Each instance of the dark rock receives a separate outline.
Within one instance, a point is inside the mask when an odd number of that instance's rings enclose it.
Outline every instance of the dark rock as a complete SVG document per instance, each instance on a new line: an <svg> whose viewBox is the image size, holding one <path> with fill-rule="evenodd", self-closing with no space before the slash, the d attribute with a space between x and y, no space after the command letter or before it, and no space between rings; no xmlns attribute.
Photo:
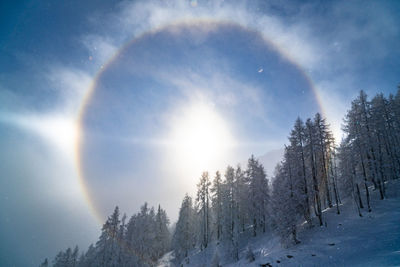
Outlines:
<svg viewBox="0 0 400 267"><path fill-rule="evenodd" d="M287 258L293 258L295 256L289 255L287 255Z"/></svg>

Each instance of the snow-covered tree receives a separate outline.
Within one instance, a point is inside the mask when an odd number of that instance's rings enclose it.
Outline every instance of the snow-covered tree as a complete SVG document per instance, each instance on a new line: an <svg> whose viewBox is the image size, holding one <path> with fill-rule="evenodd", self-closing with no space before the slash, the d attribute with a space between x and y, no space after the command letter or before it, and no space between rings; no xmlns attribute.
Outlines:
<svg viewBox="0 0 400 267"><path fill-rule="evenodd" d="M379 190L381 199L386 198L386 181L392 179L396 179L400 176L399 132L400 90L399 90L395 96L391 95L387 99L381 94L377 95L369 102L365 91L360 91L359 96L351 102L351 107L345 116L343 128L346 135L340 147L340 165L339 172L344 183L349 184L353 183L355 189L346 191L356 195L358 207L362 209L363 205L359 186L362 180L362 188L365 193L366 203L368 211L372 210L370 198L370 184L374 185L374 188ZM353 164L348 166L349 162Z"/></svg>
<svg viewBox="0 0 400 267"><path fill-rule="evenodd" d="M222 232L222 180L219 171L217 171L210 190L212 194L211 198L212 202L213 218L214 231L216 235L216 239L219 240L221 236Z"/></svg>
<svg viewBox="0 0 400 267"><path fill-rule="evenodd" d="M235 191L237 207L238 227L238 231L244 232L246 224L248 224L249 212L249 182L245 173L241 168L240 165L238 165L235 172Z"/></svg>
<svg viewBox="0 0 400 267"><path fill-rule="evenodd" d="M255 237L259 229L265 233L267 225L267 221L268 195L268 180L264 168L253 155L249 158L246 172L249 182L249 202L250 206L249 209L252 216L253 234Z"/></svg>
<svg viewBox="0 0 400 267"><path fill-rule="evenodd" d="M299 185L294 189L299 190L299 194L302 195L301 202L299 203L301 206L303 211L303 215L308 224L312 226L311 213L310 208L312 196L310 193L311 189L310 185L312 184L310 180L309 173L307 172L305 144L306 144L305 139L306 140L305 126L303 122L300 118L296 119L294 127L291 132L289 138L290 148L287 152L287 158L284 160L290 162L293 180Z"/></svg>
<svg viewBox="0 0 400 267"><path fill-rule="evenodd" d="M210 232L210 188L211 184L208 172L203 172L197 185L197 194L196 203L197 209L199 213L200 227L199 232L200 236L201 248L206 248L209 242Z"/></svg>
<svg viewBox="0 0 400 267"><path fill-rule="evenodd" d="M279 164L277 166L275 170L275 175L272 186L272 199L271 203L273 207L273 214L274 224L278 234L284 244L291 243L297 244L299 242L297 238L297 224L299 223L303 213L304 194L302 186L302 179L298 179L294 174L292 165L293 161L292 157L293 153L290 149L290 147L286 147L283 161Z"/></svg>
<svg viewBox="0 0 400 267"><path fill-rule="evenodd" d="M182 260L184 258L188 256L189 250L193 248L196 244L195 221L195 210L193 206L193 202L191 197L186 194L183 200L180 208L178 221L177 221L174 234L173 233L172 245L175 255L178 260Z"/></svg>
<svg viewBox="0 0 400 267"><path fill-rule="evenodd" d="M317 217L319 221L320 226L324 225L323 224L322 216L321 199L320 185L317 174L317 165L316 142L316 133L315 129L314 124L311 119L307 119L306 124L306 141L307 143L306 148L308 159L308 163L310 167L311 171L311 175L312 179L314 200L313 202L314 212Z"/></svg>
<svg viewBox="0 0 400 267"><path fill-rule="evenodd" d="M48 263L49 265L48 260L46 257L45 259L40 265L40 267L48 267L49 266Z"/></svg>
<svg viewBox="0 0 400 267"><path fill-rule="evenodd" d="M168 229L169 224L169 220L167 216L166 211L162 209L160 205L159 204L156 216L155 227L156 225L155 234L155 246L156 256L157 260L159 258L166 253L170 249L171 235Z"/></svg>
<svg viewBox="0 0 400 267"><path fill-rule="evenodd" d="M222 186L222 219L223 239L230 253L235 260L238 260L238 241L240 228L238 208L238 192L236 188L237 184L235 180L236 177L234 167L228 166L225 173L225 178L224 182Z"/></svg>
<svg viewBox="0 0 400 267"><path fill-rule="evenodd" d="M316 164L316 168L321 190L323 194L325 200L326 206L330 208L333 206L332 201L330 185L329 180L329 164L331 163L330 158L331 154L330 153L331 145L333 141L332 133L331 133L326 122L319 113L316 113L313 124L315 132L315 137L316 139L314 144L315 146Z"/></svg>
<svg viewBox="0 0 400 267"><path fill-rule="evenodd" d="M97 254L94 261L95 265L102 266L116 266L117 262L116 261L118 254L119 249L118 238L118 233L120 221L119 216L119 210L118 205L114 210L113 215L109 216L107 220L103 226L101 234L99 239L96 244L96 248Z"/></svg>
<svg viewBox="0 0 400 267"><path fill-rule="evenodd" d="M53 262L53 266L58 267L74 267L78 266L78 257L79 251L78 246L75 246L74 251L70 248L68 248L64 251L60 251L55 258ZM47 258L44 263L41 264L48 264Z"/></svg>
<svg viewBox="0 0 400 267"><path fill-rule="evenodd" d="M361 208L363 208L363 204L360 191L359 184L362 180L360 178L361 176L357 174L356 167L357 167L355 162L354 157L351 146L351 144L346 144L345 140L343 140L338 150L339 178L342 193L346 196L351 196L357 208L358 213L360 217L362 217Z"/></svg>

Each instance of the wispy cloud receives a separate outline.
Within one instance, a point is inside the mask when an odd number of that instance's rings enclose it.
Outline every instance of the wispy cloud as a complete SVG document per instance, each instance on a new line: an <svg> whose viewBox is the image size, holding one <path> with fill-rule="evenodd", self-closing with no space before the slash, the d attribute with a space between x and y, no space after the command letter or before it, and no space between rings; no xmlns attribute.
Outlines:
<svg viewBox="0 0 400 267"><path fill-rule="evenodd" d="M50 83L50 86L57 91L61 100L58 106L58 110L54 111L58 113L63 113L67 116L72 116L76 115L80 107L82 100L87 92L89 88L92 83L93 77L85 70L74 68L69 68L61 66L52 66L48 72L46 72L45 76Z"/></svg>
<svg viewBox="0 0 400 267"><path fill-rule="evenodd" d="M234 23L261 33L264 38L275 45L279 51L302 68L313 81L329 122L337 138L341 137L340 126L348 104L348 100L359 88L360 78L359 70L364 67L360 62L385 60L399 35L398 18L385 4L341 1L327 4L323 10L318 4L308 3L300 4L295 8L291 5L272 1L261 5L256 2L246 3L214 1L192 5L190 1L176 1L172 2L156 1L126 1L119 5L118 11L106 17L108 28L114 31L91 33L83 37L83 42L95 57L104 63L124 44L143 33L157 30L166 26L197 21L232 22L234 17ZM220 70L212 67L207 79L195 73L190 73L183 77L179 75L171 75L171 71L167 72L157 71L156 76L183 90L187 90L193 97L203 97L206 91L208 99L215 99L220 103L227 105L236 105L241 98L251 104L253 115L263 117L268 124L268 103L260 103L260 89L250 84L244 84L226 75ZM94 18L91 23L99 23L105 18ZM226 91L222 89L229 86L238 90ZM207 28L204 33L206 35L213 28ZM202 35L197 36L201 42Z"/></svg>
<svg viewBox="0 0 400 267"><path fill-rule="evenodd" d="M389 49L378 49L383 45L381 41L371 40L371 34L375 33L379 36L380 29L384 27L389 29L387 38L396 34L398 30L393 26L393 18L381 15L388 10L381 7L375 10L374 6L365 7L362 12L358 12L360 6L342 2L338 2L332 5L324 14L329 21L311 15L318 6L308 4L302 5L297 12L292 12L291 17L279 15L271 8L267 8L262 11L258 10L255 5L237 3L232 4L219 1L199 4L194 6L188 1L163 2L153 1L127 1L120 5L120 10L112 15L108 16L110 27L116 30L111 33L100 33L94 38L92 34L84 37L86 45L92 50L96 48L97 57L104 61L120 46L129 40L143 33L178 23L192 22L197 20L229 22L234 18L235 23L260 32L266 40L270 41L282 52L302 68L314 81L323 100L322 105L326 106L328 119L336 125L340 124L337 117L332 114L344 114L340 96L343 90L339 87L351 87L345 72L356 68L360 55L354 53L354 45L361 41L372 41L369 46L376 52L372 53L379 58L385 55L381 52ZM175 79L175 85L186 88L207 87L219 88L219 78L216 73L211 80L202 85L200 78L193 74L188 77ZM254 103L254 110L261 114L266 110L257 101L257 90L249 89L247 84L244 96ZM235 95L225 94L225 102L233 104L238 99ZM337 92L338 97L334 99L326 97L333 91ZM366 15L370 19L360 26L358 20L365 19ZM329 31L324 32L324 27L332 27ZM229 77L223 77L223 81L229 81Z"/></svg>
<svg viewBox="0 0 400 267"><path fill-rule="evenodd" d="M7 124L18 128L24 131L30 132L47 141L60 152L62 156L67 158L72 162L74 156L74 152L78 129L76 119L82 100L90 85L92 80L89 74L84 71L60 66L53 66L41 74L44 80L43 84L47 84L57 97L55 97L57 104L49 112L38 111L28 105L24 105L24 97L17 95L11 91L5 89L1 91L3 99L9 105L2 105L0 112L0 123Z"/></svg>
<svg viewBox="0 0 400 267"><path fill-rule="evenodd" d="M213 103L217 108L230 109L242 109L247 111L248 115L254 116L262 119L269 124L271 119L268 115L268 96L263 95L263 90L257 85L241 81L229 75L229 71L221 70L217 64L210 63L206 72L191 71L178 69L161 72L157 74L159 79L161 79L167 84L173 85L174 87L183 92L188 100L194 102L205 101Z"/></svg>
<svg viewBox="0 0 400 267"><path fill-rule="evenodd" d="M222 1L215 1L200 4L194 7L187 1L164 2L152 1L139 1L137 2L125 2L121 7L119 13L114 16L110 16L110 23L116 26L112 27L117 30L111 34L105 34L102 40L109 40L111 46L116 45L110 40L117 40L121 42L125 42L145 32L156 30L165 26L179 23L192 22L196 20L205 20L219 22L233 22L232 17L235 23L254 30L261 32L265 38L272 42L297 62L301 64L305 67L309 67L318 63L320 52L318 47L313 44L312 33L306 25L300 22L288 25L277 17L270 14L255 12L253 8L245 4L241 4L237 2L233 4L226 3Z"/></svg>

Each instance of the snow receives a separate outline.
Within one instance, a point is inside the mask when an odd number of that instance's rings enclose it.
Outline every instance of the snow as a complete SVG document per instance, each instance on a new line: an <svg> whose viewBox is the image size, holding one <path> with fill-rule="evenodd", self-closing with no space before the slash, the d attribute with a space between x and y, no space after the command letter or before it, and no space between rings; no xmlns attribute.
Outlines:
<svg viewBox="0 0 400 267"><path fill-rule="evenodd" d="M160 259L159 259L157 267L172 267L175 265L172 263L173 257L174 259L173 254L173 253L172 251L167 253Z"/></svg>
<svg viewBox="0 0 400 267"><path fill-rule="evenodd" d="M317 226L309 228L305 225L299 229L298 237L302 243L288 248L283 248L276 237L270 234L266 234L255 238L245 238L241 243L240 258L239 262L232 262L227 255L221 254L222 266L264 266L268 263L273 266L375 266L400 266L400 181L392 181L387 183L387 199L380 200L378 191L372 192L372 212L368 213L364 207L362 211L363 217L359 217L353 201L347 200L341 207L341 215L336 214L336 207L326 210L323 215L327 224L321 227ZM189 264L184 263L183 266L209 266L211 261L216 244L212 243L205 251L193 250L189 258ZM249 244L252 248L256 258L254 262L250 263L246 260L245 253ZM170 253L163 257L164 266L173 266L172 261L173 257Z"/></svg>

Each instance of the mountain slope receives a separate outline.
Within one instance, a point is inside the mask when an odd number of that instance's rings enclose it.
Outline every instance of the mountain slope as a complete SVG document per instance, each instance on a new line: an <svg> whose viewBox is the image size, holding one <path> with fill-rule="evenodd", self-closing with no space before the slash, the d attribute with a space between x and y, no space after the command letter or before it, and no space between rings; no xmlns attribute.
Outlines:
<svg viewBox="0 0 400 267"><path fill-rule="evenodd" d="M355 204L349 200L340 206L342 214L336 215L336 208L325 210L324 215L325 225L321 227L317 226L312 228L304 227L299 229L300 244L287 248L283 248L276 237L267 234L257 238L243 239L239 262L233 262L227 257L222 254L220 255L222 266L270 266L306 266L400 266L400 180L387 182L387 199L379 200L378 192L372 192L372 212L368 213L366 209L362 210L363 217L358 216ZM182 266L210 266L214 253L216 245L212 243L207 250L201 251L193 250L187 264ZM247 245L251 246L256 260L250 263L246 258L246 250ZM164 259L163 266L173 266ZM171 254L167 255L171 260Z"/></svg>
<svg viewBox="0 0 400 267"><path fill-rule="evenodd" d="M269 263L274 266L282 265L287 266L320 266L324 265L349 266L400 266L400 182L387 184L388 190L388 199L382 200L378 200L378 192L373 192L372 205L373 211L370 213L363 211L363 218L357 215L356 208L352 201L341 206L342 213L337 215L334 208L323 213L327 222L326 226L309 229L302 229L299 234L299 239L303 242L288 249L283 249L279 246L275 246L270 250L264 248L268 247L261 243L254 251L257 258L251 265L256 266L263 264ZM240 266L248 263L243 258L241 261L230 266ZM265 244L270 243L266 239ZM293 257L288 259L288 255Z"/></svg>

